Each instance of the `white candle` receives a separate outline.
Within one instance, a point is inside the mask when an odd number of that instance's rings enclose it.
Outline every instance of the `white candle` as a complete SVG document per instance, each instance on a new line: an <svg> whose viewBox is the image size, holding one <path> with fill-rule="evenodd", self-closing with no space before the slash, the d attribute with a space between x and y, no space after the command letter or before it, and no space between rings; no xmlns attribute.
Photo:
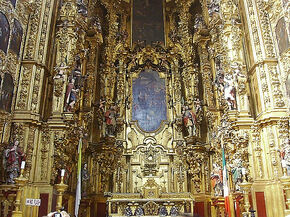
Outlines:
<svg viewBox="0 0 290 217"><path fill-rule="evenodd" d="M242 175L246 175L246 169L244 168L242 168Z"/></svg>
<svg viewBox="0 0 290 217"><path fill-rule="evenodd" d="M65 169L62 169L61 172L61 177L64 177L65 173Z"/></svg>
<svg viewBox="0 0 290 217"><path fill-rule="evenodd" d="M281 162L283 168L286 168L287 167L286 162L283 158L283 160Z"/></svg>
<svg viewBox="0 0 290 217"><path fill-rule="evenodd" d="M24 169L25 167L25 161L22 161L21 164L21 169Z"/></svg>

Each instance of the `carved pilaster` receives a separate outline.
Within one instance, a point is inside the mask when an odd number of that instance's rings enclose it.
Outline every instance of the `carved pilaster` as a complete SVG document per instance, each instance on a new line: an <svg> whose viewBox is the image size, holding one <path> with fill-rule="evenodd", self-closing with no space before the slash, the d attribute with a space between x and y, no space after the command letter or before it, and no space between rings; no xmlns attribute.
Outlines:
<svg viewBox="0 0 290 217"><path fill-rule="evenodd" d="M255 173L256 171L257 177L255 178L261 179L264 177L263 160L262 158L263 150L260 143L260 134L258 126L258 124L256 123L251 127L252 131L252 142L256 159L255 162L256 163L254 167Z"/></svg>
<svg viewBox="0 0 290 217"><path fill-rule="evenodd" d="M204 94L203 98L205 102L206 105L210 107L208 108L213 108L214 106L214 98L213 85L212 87L213 81L211 67L209 60L209 56L207 47L207 43L209 39L210 38L204 37L200 37L198 41L198 51L200 59L200 72L202 76L202 82L204 86L204 89L203 94Z"/></svg>
<svg viewBox="0 0 290 217"><path fill-rule="evenodd" d="M113 137L108 137L103 140L101 144L96 147L91 147L97 162L99 165L99 172L101 177L100 182L101 187L100 185L101 192L103 192L110 191L109 186L109 182L110 178L114 173L116 170L123 150L123 146L117 142L116 141Z"/></svg>

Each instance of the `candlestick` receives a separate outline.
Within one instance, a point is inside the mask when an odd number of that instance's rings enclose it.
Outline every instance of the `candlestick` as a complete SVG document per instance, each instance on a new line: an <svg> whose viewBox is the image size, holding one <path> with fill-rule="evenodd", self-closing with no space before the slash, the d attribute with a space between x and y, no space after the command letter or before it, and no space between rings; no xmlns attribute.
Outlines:
<svg viewBox="0 0 290 217"><path fill-rule="evenodd" d="M63 195L66 190L68 187L68 185L64 184L63 181L63 176L61 177L61 181L60 183L55 185L55 187L57 192L56 205L56 211L60 212L61 208L63 207L62 204ZM60 172L65 171L64 169Z"/></svg>
<svg viewBox="0 0 290 217"><path fill-rule="evenodd" d="M15 180L17 188L16 197L14 207L15 207L13 212L12 213L12 217L20 217L24 216L21 209L21 199L23 195L22 194L23 188L26 184L28 181L28 179L27 178L23 176L23 173L24 169L21 169L21 173L19 177L17 178L15 178Z"/></svg>

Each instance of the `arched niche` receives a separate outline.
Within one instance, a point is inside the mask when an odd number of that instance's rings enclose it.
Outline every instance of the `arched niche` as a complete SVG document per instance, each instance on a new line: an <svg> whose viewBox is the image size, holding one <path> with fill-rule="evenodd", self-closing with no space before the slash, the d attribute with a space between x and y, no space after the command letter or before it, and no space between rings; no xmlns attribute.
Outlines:
<svg viewBox="0 0 290 217"><path fill-rule="evenodd" d="M13 52L19 56L23 33L23 29L19 21L15 19L14 22L12 32L11 40L9 49Z"/></svg>
<svg viewBox="0 0 290 217"><path fill-rule="evenodd" d="M13 79L11 75L7 73L5 73L3 77L0 94L0 110L11 113L11 109L12 101L13 97L14 85Z"/></svg>
<svg viewBox="0 0 290 217"><path fill-rule="evenodd" d="M9 40L10 28L8 20L5 15L1 12L0 13L0 30L1 34L0 35L0 48L3 52L7 53L7 51Z"/></svg>

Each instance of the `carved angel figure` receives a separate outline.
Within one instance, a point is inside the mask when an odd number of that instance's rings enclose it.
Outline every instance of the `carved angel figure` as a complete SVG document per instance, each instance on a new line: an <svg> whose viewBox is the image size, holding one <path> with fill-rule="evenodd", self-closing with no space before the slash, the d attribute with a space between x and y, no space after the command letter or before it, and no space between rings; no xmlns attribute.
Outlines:
<svg viewBox="0 0 290 217"><path fill-rule="evenodd" d="M14 179L18 177L20 174L20 169L21 161L25 160L25 156L23 152L19 146L19 141L17 140L13 143L11 143L9 147L5 150L4 151L4 156L3 158L4 162L3 162L5 170L6 170L6 182L9 184L13 184L15 183Z"/></svg>
<svg viewBox="0 0 290 217"><path fill-rule="evenodd" d="M161 206L159 210L159 215L162 216L168 216L168 212L165 206Z"/></svg>
<svg viewBox="0 0 290 217"><path fill-rule="evenodd" d="M68 67L64 65L66 64L62 63L59 65L61 66L57 66L54 68L56 72L57 72L53 78L54 80L56 79L60 79L64 78L64 76L65 72Z"/></svg>
<svg viewBox="0 0 290 217"><path fill-rule="evenodd" d="M170 215L173 216L177 216L179 214L178 209L176 206L173 206L170 210Z"/></svg>
<svg viewBox="0 0 290 217"><path fill-rule="evenodd" d="M144 212L142 208L142 207L139 206L135 211L134 215L137 216L144 216Z"/></svg>
<svg viewBox="0 0 290 217"><path fill-rule="evenodd" d="M192 136L196 135L196 126L197 122L195 113L186 105L184 107L183 105L182 111L183 123L187 130L188 134L188 136Z"/></svg>
<svg viewBox="0 0 290 217"><path fill-rule="evenodd" d="M133 213L130 207L128 206L127 206L124 211L124 215L127 216L133 216Z"/></svg>

